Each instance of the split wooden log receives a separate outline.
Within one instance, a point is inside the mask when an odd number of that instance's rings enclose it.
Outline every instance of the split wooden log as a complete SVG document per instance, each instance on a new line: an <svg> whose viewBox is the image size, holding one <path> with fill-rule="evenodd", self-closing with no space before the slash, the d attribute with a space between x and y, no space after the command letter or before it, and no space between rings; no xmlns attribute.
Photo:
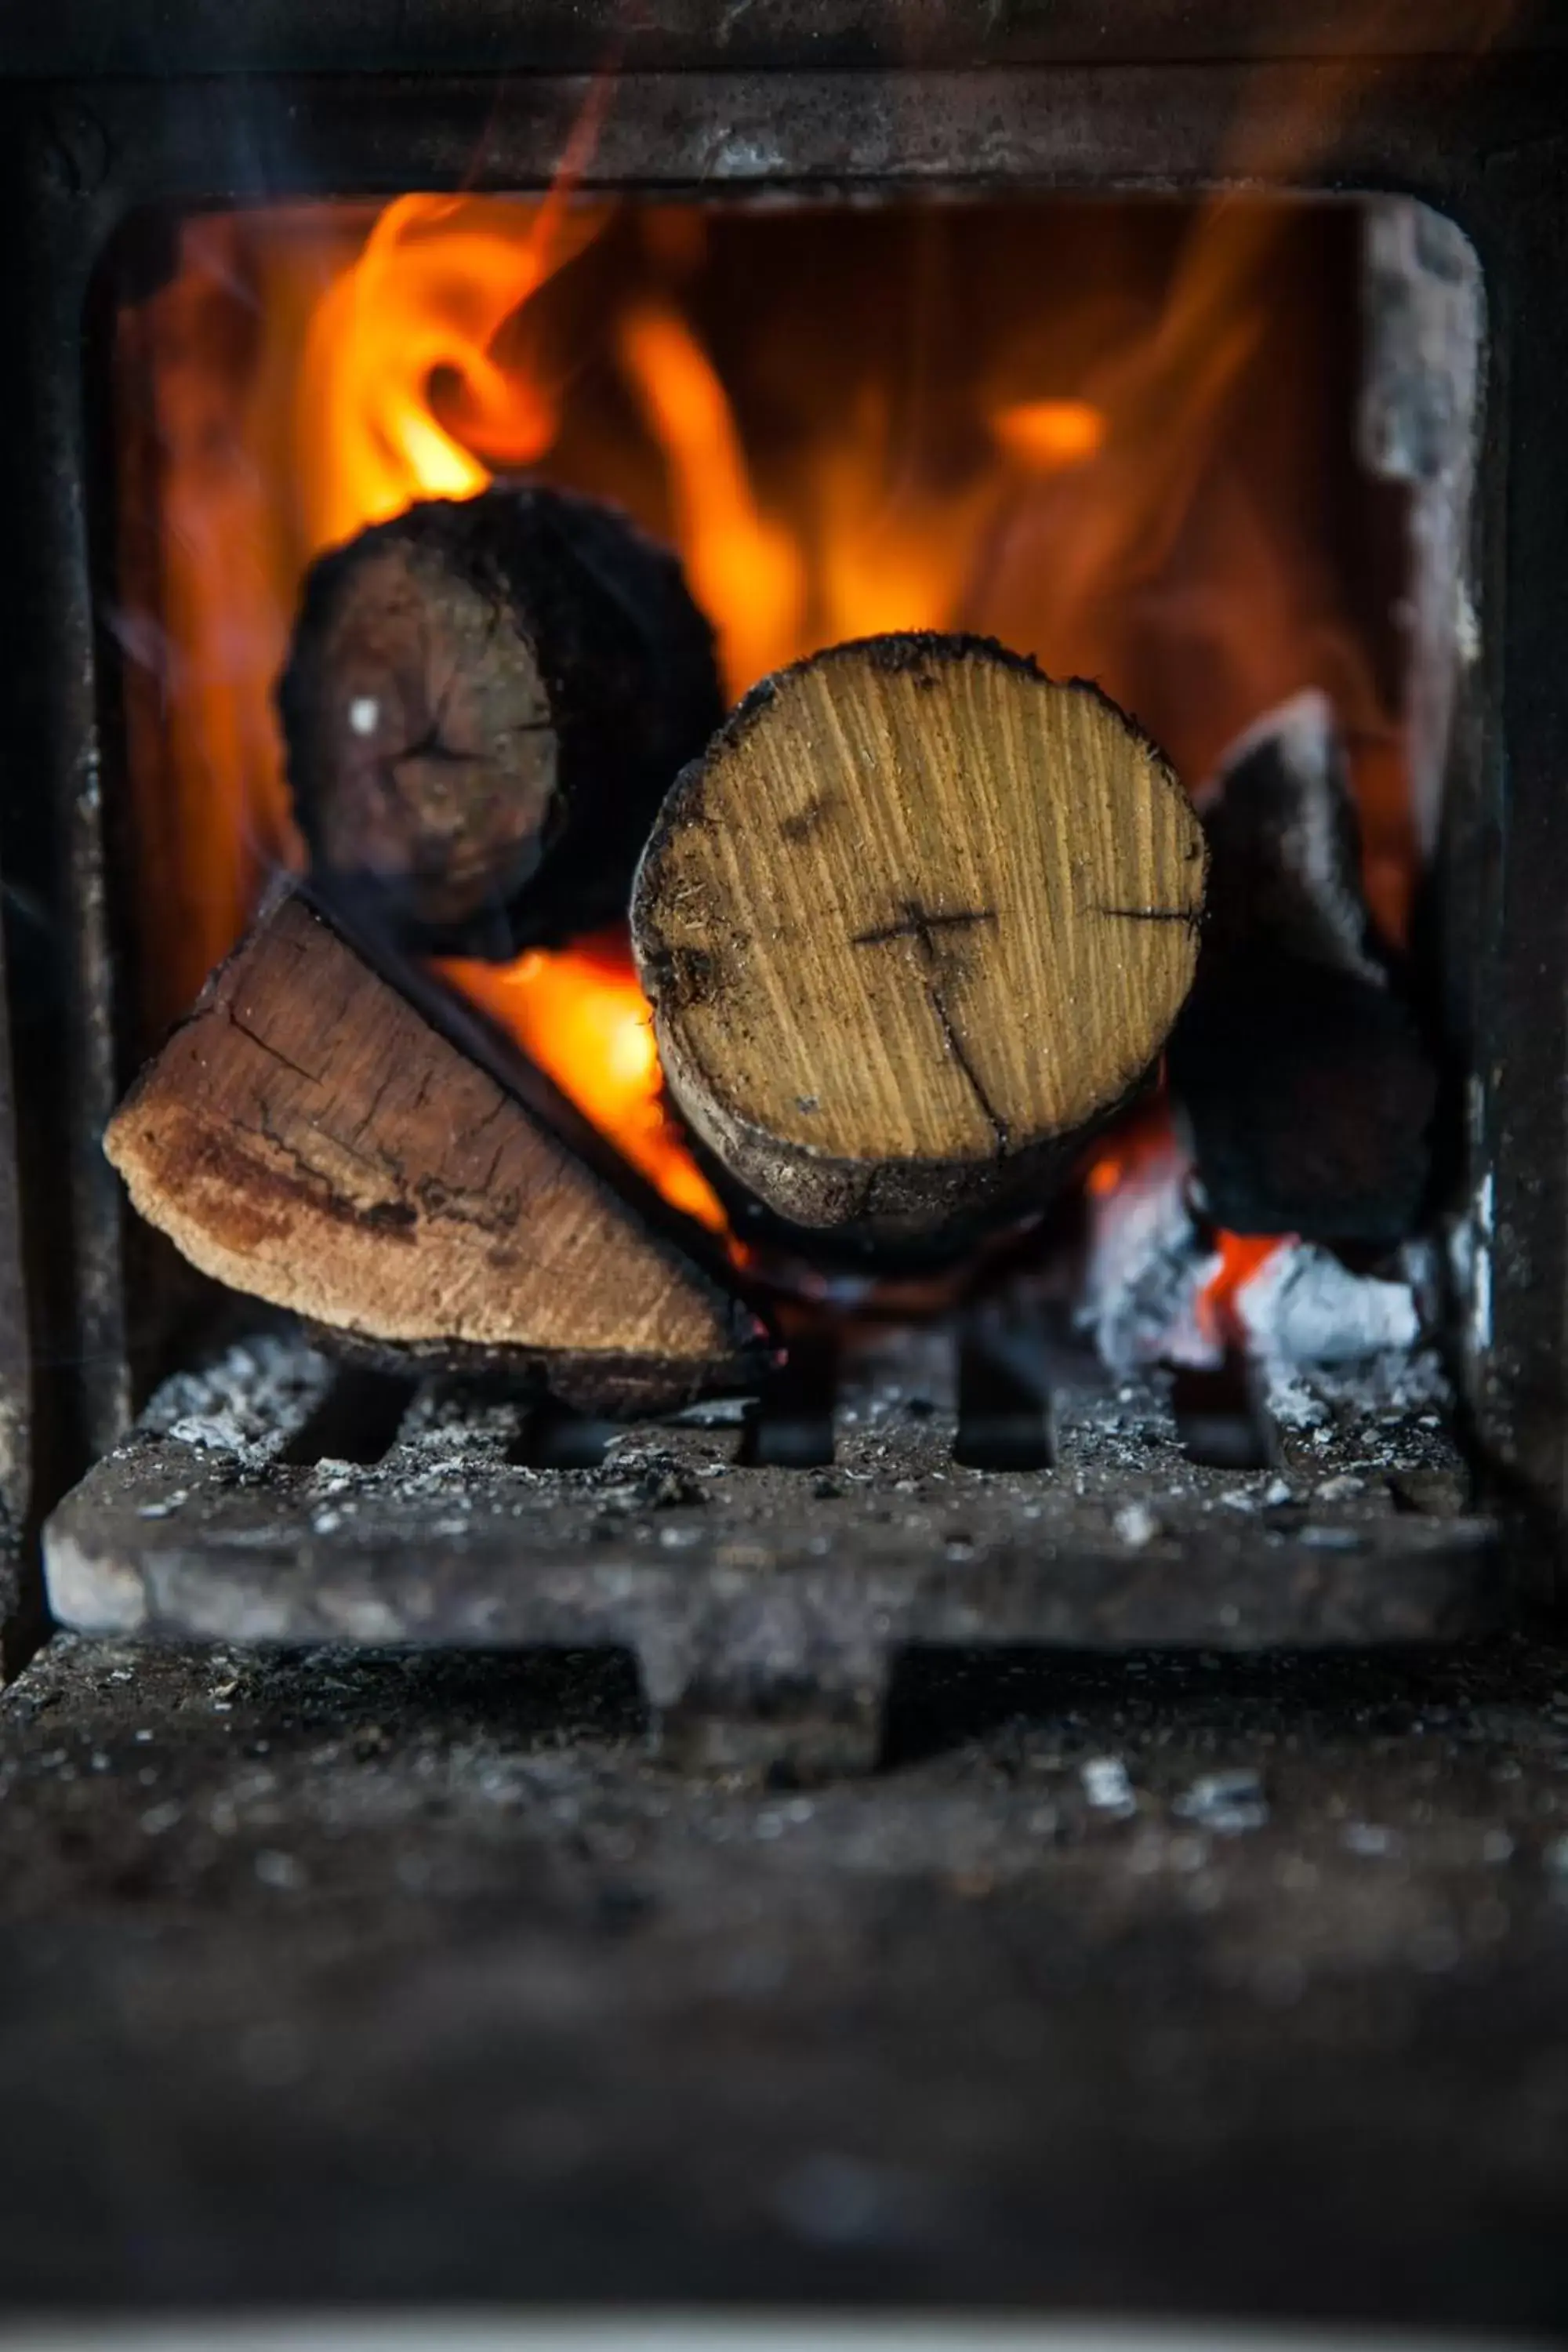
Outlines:
<svg viewBox="0 0 1568 2352"><path fill-rule="evenodd" d="M754 1378L759 1328L742 1307L638 1218L512 1097L431 1024L297 896L263 915L132 1089L109 1127L105 1147L139 1210L208 1276L342 1333L357 1347L440 1368L496 1370L529 1377L584 1409L661 1409Z"/></svg>
<svg viewBox="0 0 1568 2352"><path fill-rule="evenodd" d="M321 559L309 573L279 699L295 809L319 887L412 947L502 957L623 918L633 869L659 803L680 767L700 749L722 715L710 629L688 593L679 562L609 507L547 488L496 488L470 500L425 502Z"/></svg>
<svg viewBox="0 0 1568 2352"><path fill-rule="evenodd" d="M1048 681L1031 662L976 638L905 635L850 643L787 669L754 690L668 798L639 868L633 899L633 939L668 1087L693 1130L725 1170L795 1224L887 1244L955 1242L986 1217L1039 1201L1073 1163L1088 1136L1138 1090L1154 1063L1193 979L1204 886L1203 837L1162 755L1098 689Z"/></svg>
<svg viewBox="0 0 1568 2352"><path fill-rule="evenodd" d="M1396 961L1377 936L1362 887L1359 822L1346 762L1326 698L1309 692L1283 707L1236 747L1203 813L1209 850L1208 919L1196 982L1170 1044L1171 1093L1189 1134L1205 1207L1217 1223L1245 1234L1299 1234L1310 1240L1392 1245L1415 1229L1428 1189L1437 1078L1433 1056L1402 990Z"/></svg>

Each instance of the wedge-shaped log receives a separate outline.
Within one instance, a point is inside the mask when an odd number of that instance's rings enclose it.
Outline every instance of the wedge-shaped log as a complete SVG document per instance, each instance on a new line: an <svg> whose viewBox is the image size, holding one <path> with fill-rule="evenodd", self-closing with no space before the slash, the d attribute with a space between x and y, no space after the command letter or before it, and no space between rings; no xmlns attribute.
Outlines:
<svg viewBox="0 0 1568 2352"><path fill-rule="evenodd" d="M1031 662L976 638L910 635L849 643L777 675L750 695L666 802L637 876L633 938L669 1089L696 1134L735 1179L795 1223L895 1243L953 1240L987 1215L1043 1198L1095 1129L1142 1086L1184 1001L1194 969L1205 867L1200 829L1167 763L1131 721L1095 688L1052 683Z"/></svg>
<svg viewBox="0 0 1568 2352"><path fill-rule="evenodd" d="M603 503L541 488L496 488L468 501L426 501L322 557L309 574L279 698L295 810L319 885L405 944L501 957L624 917L633 870L659 803L681 766L700 751L721 717L711 630L689 596L677 559Z"/></svg>
<svg viewBox="0 0 1568 2352"><path fill-rule="evenodd" d="M490 1368L533 1375L573 1404L615 1410L668 1406L744 1379L758 1330L748 1313L633 1212L489 1075L439 1032L312 909L292 896L264 915L133 1088L110 1125L105 1146L139 1210L208 1276L342 1333L352 1342L443 1366Z"/></svg>

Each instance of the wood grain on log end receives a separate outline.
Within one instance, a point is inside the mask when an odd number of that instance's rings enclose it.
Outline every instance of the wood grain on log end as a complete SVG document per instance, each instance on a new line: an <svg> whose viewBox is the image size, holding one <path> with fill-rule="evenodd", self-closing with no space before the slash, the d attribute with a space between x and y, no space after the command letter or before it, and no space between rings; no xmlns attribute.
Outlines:
<svg viewBox="0 0 1568 2352"><path fill-rule="evenodd" d="M190 1016L142 1076L110 1125L104 1144L138 1208L201 1270L225 1284L420 1363L505 1370L551 1386L574 1402L675 1404L754 1373L760 1331L747 1312L668 1242L647 1232L626 1204L361 959L320 916L291 896L268 912L210 982Z"/></svg>
<svg viewBox="0 0 1568 2352"><path fill-rule="evenodd" d="M779 674L750 696L664 803L633 892L634 940L670 1091L696 1133L724 1167L788 1220L898 1243L962 1233L984 1215L1042 1196L1150 1072L1192 982L1203 901L1205 855L1198 824L1164 759L1095 688L1048 681L1031 662L980 639L910 635L845 645Z"/></svg>

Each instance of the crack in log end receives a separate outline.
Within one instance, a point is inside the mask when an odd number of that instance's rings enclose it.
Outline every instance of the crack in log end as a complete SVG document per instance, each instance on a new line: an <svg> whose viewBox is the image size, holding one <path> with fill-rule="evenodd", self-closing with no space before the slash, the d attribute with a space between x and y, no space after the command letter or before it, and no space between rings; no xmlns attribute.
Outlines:
<svg viewBox="0 0 1568 2352"><path fill-rule="evenodd" d="M1202 916L1200 908L1125 908L1100 905L1093 909L1097 915L1108 919L1135 921L1184 923L1195 930L1201 927Z"/></svg>
<svg viewBox="0 0 1568 2352"><path fill-rule="evenodd" d="M1198 821L1172 777L1110 702L1050 683L1033 665L974 639L909 633L830 647L781 676L743 731L721 730L702 757L702 821L676 795L643 859L632 907L633 943L646 980L655 957L688 941L716 951L721 965L700 1003L656 1002L661 1063L672 1099L719 1166L780 1218L861 1248L961 1250L988 1227L1028 1213L1070 1179L1075 1156L1161 1053L1196 964L1203 865Z"/></svg>
<svg viewBox="0 0 1568 2352"><path fill-rule="evenodd" d="M1005 1158L1009 1148L1010 1131L1007 1121L998 1114L969 1058L935 980L928 982L928 995L949 1052L972 1090L982 1114L992 1129L997 1160Z"/></svg>
<svg viewBox="0 0 1568 2352"><path fill-rule="evenodd" d="M314 1188L336 1222L352 1222L399 1234L417 1223L417 1212L401 1197L378 1197L357 1202L349 1198L330 1169L310 1156L305 1146L321 1142L365 1170L374 1182L401 1186L401 1171L388 1153L381 1150L363 1150L344 1135L308 1127L302 1136L291 1131L289 1120L279 1125L267 1098L258 1098L256 1126L236 1120L237 1136L258 1136L279 1158L295 1167L303 1180Z"/></svg>
<svg viewBox="0 0 1568 2352"><path fill-rule="evenodd" d="M900 901L899 922L853 936L851 945L867 946L908 939L917 941L926 962L935 961L938 943L933 934L940 930L966 929L984 923L995 923L995 910L988 908L946 914L930 913L916 900Z"/></svg>
<svg viewBox="0 0 1568 2352"><path fill-rule="evenodd" d="M248 1025L229 1001L223 1007L231 1026L268 1058L313 1087L321 1087L326 1083L323 1077L292 1060L258 1032Z"/></svg>

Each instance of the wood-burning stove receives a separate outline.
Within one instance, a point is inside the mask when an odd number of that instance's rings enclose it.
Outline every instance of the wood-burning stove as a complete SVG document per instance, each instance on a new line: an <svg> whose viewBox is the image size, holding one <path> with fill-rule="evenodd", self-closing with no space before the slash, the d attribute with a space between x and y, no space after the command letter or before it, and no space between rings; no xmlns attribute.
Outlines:
<svg viewBox="0 0 1568 2352"><path fill-rule="evenodd" d="M11 555L4 860L20 1196L0 1186L0 1223L26 1276L31 1360L1 1367L14 1442L0 1472L15 1527L35 1526L73 1475L104 1456L52 1520L47 1545L52 1605L68 1622L156 1635L630 1646L667 1736L700 1757L832 1765L872 1755L889 1661L906 1644L1269 1644L1450 1638L1556 1592L1568 1494L1563 1451L1568 1357L1561 887L1568 841L1555 771L1568 746L1554 668L1568 572L1556 511L1564 38L1521 16L1482 51L1474 10L1394 10L1369 34L1352 16L1138 7L1107 31L1072 9L1033 22L972 9L689 11L635 26L550 18L519 33L464 0L382 26L285 5L232 33L203 23L146 37L110 7L91 24L9 36L6 285L19 347L5 394ZM329 1364L290 1333L253 1327L202 1341L128 1439L162 1297L99 1144L139 1046L121 665L111 350L121 308L168 278L178 221L208 208L429 189L546 187L608 72L582 187L689 201L1193 193L1277 178L1297 191L1376 197L1369 251L1384 279L1381 429L1426 544L1410 636L1451 649L1454 709L1417 719L1447 746L1417 954L1451 1062L1457 1419L1340 1397L1308 1433L1274 1423L1265 1468L1195 1459L1203 1398L1130 1374L1084 1389L999 1306L842 1357L819 1335L742 1426L714 1407L679 1425L607 1433L431 1381L416 1391ZM1455 362L1454 311L1474 302L1472 253L1485 290L1478 382Z"/></svg>

